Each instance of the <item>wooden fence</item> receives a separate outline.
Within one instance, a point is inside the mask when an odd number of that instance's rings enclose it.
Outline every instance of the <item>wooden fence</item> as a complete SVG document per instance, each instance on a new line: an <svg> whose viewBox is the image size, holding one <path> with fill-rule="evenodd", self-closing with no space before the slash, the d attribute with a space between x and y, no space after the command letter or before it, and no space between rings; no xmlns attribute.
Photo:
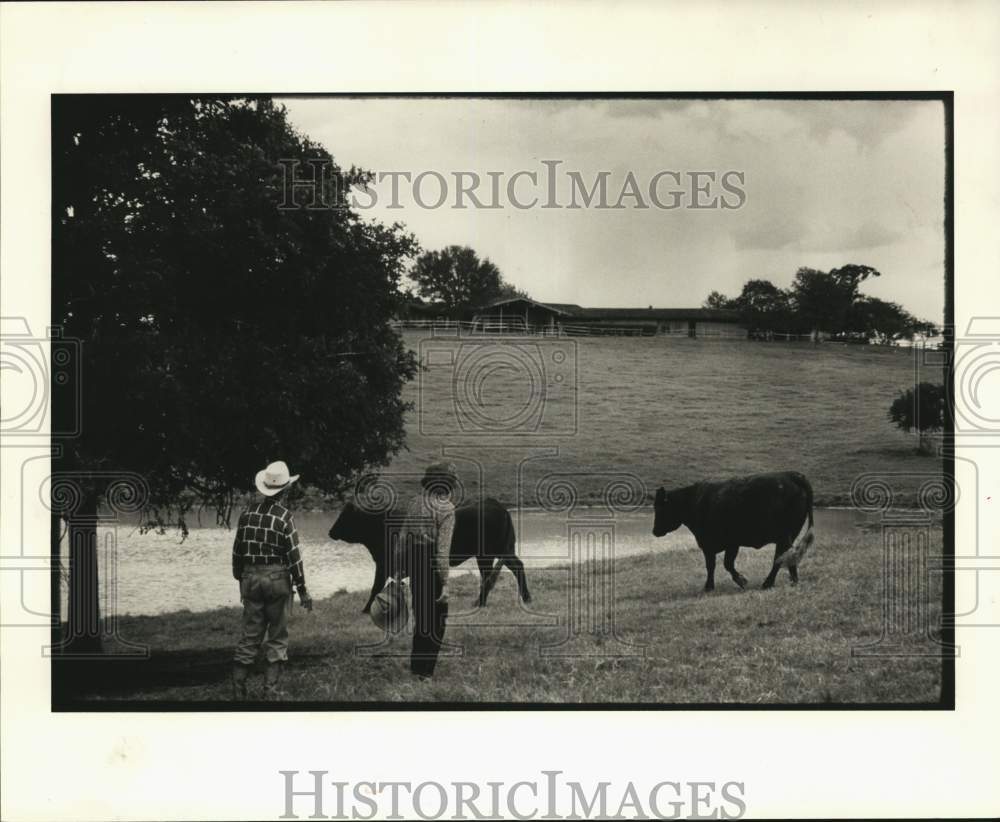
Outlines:
<svg viewBox="0 0 1000 822"><path fill-rule="evenodd" d="M521 319L516 319L467 321L420 319L393 320L390 325L398 329L415 329L448 332L461 336L511 334L548 337L589 336L651 336L656 334L656 329L648 327L620 327L564 324L557 326L527 324Z"/></svg>
<svg viewBox="0 0 1000 822"><path fill-rule="evenodd" d="M524 318L505 318L503 319L482 319L474 321L434 319L401 319L392 321L392 326L398 329L415 329L445 332L459 336L511 334L548 337L585 337L655 336L690 337L689 331L685 328L661 330L652 325L626 326L572 323L563 323L556 325L532 325L525 323ZM741 329L726 330L718 329L698 329L696 338L725 339L746 339L746 333Z"/></svg>

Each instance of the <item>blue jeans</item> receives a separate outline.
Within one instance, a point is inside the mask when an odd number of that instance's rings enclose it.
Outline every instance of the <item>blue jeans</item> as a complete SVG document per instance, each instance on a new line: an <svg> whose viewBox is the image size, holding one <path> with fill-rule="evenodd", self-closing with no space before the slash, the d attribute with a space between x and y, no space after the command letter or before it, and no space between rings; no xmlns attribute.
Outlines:
<svg viewBox="0 0 1000 822"><path fill-rule="evenodd" d="M234 662L246 665L253 664L263 642L268 662L287 661L288 637L287 625L292 593L288 570L283 565L247 565L243 568L240 584L241 597L243 602L242 635L235 649Z"/></svg>

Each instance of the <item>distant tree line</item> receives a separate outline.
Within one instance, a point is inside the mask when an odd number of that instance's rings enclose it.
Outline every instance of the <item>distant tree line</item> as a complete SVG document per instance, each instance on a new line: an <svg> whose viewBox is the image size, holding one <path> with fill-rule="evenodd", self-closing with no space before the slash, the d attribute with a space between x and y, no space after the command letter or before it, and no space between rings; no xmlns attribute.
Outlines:
<svg viewBox="0 0 1000 822"><path fill-rule="evenodd" d="M938 331L934 323L916 318L897 303L859 294L860 284L867 279L880 276L880 272L868 266L850 264L826 272L807 267L799 268L790 289L782 289L765 279L751 279L745 283L739 296L730 298L714 290L706 299L704 307L736 310L752 336L767 336L771 334L813 334L824 332L834 338L885 343L919 334L934 335Z"/></svg>

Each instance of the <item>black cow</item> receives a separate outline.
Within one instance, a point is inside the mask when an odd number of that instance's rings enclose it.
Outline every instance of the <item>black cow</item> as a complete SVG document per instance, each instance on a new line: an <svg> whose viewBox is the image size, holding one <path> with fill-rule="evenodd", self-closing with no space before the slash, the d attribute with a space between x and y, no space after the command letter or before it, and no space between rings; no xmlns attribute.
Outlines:
<svg viewBox="0 0 1000 822"><path fill-rule="evenodd" d="M659 487L654 500L655 516L653 536L660 537L684 525L690 529L704 554L707 572L706 591L713 590L716 554L724 551L724 566L739 587L744 589L748 580L734 568L740 546L756 548L773 543L776 547L773 565L763 584L764 589L772 587L779 569L786 565L793 584L798 582L797 566L813 541L813 491L806 477L797 472L778 472L716 482L701 482L671 491ZM796 544L796 538L807 521L808 528Z"/></svg>
<svg viewBox="0 0 1000 822"><path fill-rule="evenodd" d="M503 504L490 497L480 502L471 502L457 507L449 564L454 567L471 558L476 558L481 577L479 605L485 607L488 596L503 566L507 566L516 578L521 599L526 603L531 601L522 562L515 552L516 537L510 513ZM375 597L385 584L390 560L387 544L386 513L365 512L349 501L328 532L331 539L364 544L375 563L375 576L370 596L362 612L368 612Z"/></svg>

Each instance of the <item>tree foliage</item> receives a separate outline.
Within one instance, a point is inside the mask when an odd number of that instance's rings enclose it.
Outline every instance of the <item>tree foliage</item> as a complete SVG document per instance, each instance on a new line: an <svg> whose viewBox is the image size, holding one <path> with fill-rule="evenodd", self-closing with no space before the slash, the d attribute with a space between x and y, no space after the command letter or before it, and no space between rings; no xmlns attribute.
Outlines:
<svg viewBox="0 0 1000 822"><path fill-rule="evenodd" d="M710 309L727 309L732 307L732 300L717 290L713 290L704 301L703 306Z"/></svg>
<svg viewBox="0 0 1000 822"><path fill-rule="evenodd" d="M505 281L498 267L487 258L481 259L473 249L467 246L451 245L439 251L429 251L421 254L409 275L420 297L431 302L439 304L450 315L457 316L471 309L505 298L529 296Z"/></svg>
<svg viewBox="0 0 1000 822"><path fill-rule="evenodd" d="M878 272L863 266L847 266L843 268L825 272L805 267L797 271L792 285L791 292L800 326L805 330L825 331L831 333L848 330L852 307L858 296L858 285L869 276L878 276Z"/></svg>
<svg viewBox="0 0 1000 822"><path fill-rule="evenodd" d="M366 465L382 463L404 443L402 385L415 374L414 358L387 323L399 301L398 281L417 245L398 225L385 226L362 220L344 201L350 185L368 179L364 171L339 169L326 149L292 130L283 108L267 99L83 96L56 98L53 111L53 318L68 336L82 340L81 407L55 409L55 414L82 414L82 435L66 444L64 470L135 470L149 481L154 506L170 505L185 489L224 510L233 490L247 490L256 471L272 460L284 459L311 484L334 493ZM327 210L283 209L283 159L328 159L337 199Z"/></svg>
<svg viewBox="0 0 1000 822"><path fill-rule="evenodd" d="M827 272L806 267L798 269L790 289L780 289L767 279L754 279L747 281L738 297L730 298L714 290L703 304L708 308L725 308L739 311L742 323L751 331L773 331L799 333L822 331L829 334L885 342L919 333L932 334L937 330L933 323L917 319L898 304L859 294L860 286L867 279L880 276L878 271L868 266L849 264Z"/></svg>
<svg viewBox="0 0 1000 822"><path fill-rule="evenodd" d="M752 279L745 284L740 295L735 301L735 306L740 312L742 321L750 330L765 329L784 329L790 325L791 307L789 294L776 286L768 280Z"/></svg>
<svg viewBox="0 0 1000 822"><path fill-rule="evenodd" d="M880 341L886 341L919 333L933 335L937 330L936 326L932 323L918 319L897 303L882 300L878 298L864 296L857 299L852 306L848 326L852 331L862 333L868 338Z"/></svg>

